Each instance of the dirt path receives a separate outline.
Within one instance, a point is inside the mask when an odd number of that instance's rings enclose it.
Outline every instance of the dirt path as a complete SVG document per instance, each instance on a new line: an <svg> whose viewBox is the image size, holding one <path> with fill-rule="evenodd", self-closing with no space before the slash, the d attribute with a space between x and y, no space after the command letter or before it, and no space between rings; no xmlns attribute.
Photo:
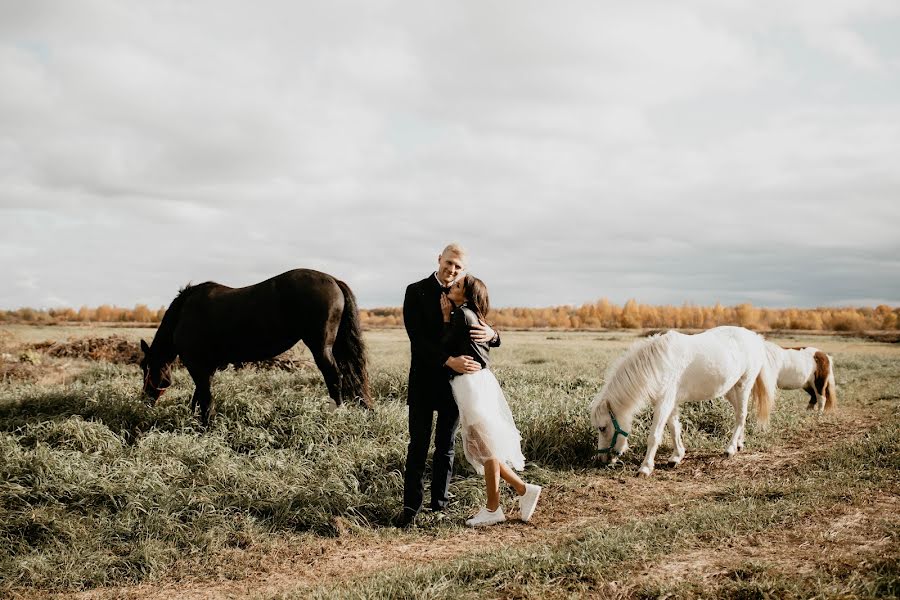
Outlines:
<svg viewBox="0 0 900 600"><path fill-rule="evenodd" d="M811 430L799 431L777 448L764 452L745 452L728 461L715 452L693 452L677 470L658 469L649 480L626 475L617 478L577 475L560 484L546 486L538 511L530 524L513 521L487 531L466 529L429 535L426 531L358 530L336 538L307 537L305 543L277 545L266 549L265 554L235 550L236 556L224 558L256 566L248 576L235 581L205 580L160 582L128 587L103 588L66 596L85 600L182 598L187 599L235 598L291 592L316 585L369 575L390 568L432 564L496 548L527 544L555 544L569 536L578 535L585 527L629 521L678 509L737 481L772 476L787 472L838 443L859 437L877 422L876 417L846 411L839 420L814 424ZM864 541L864 527L873 514L826 514L816 527L834 528L836 537L857 537ZM708 552L698 551L694 556L683 557L685 569L723 569L729 557L716 556L711 559ZM768 545L748 544L759 552L777 551L780 542L771 539ZM785 530L783 547L797 548L796 532ZM881 505L880 510L897 510L895 498L893 506ZM808 559L813 560L818 549L810 549ZM710 559L719 561L719 565L708 566ZM808 443L814 434L815 444Z"/></svg>

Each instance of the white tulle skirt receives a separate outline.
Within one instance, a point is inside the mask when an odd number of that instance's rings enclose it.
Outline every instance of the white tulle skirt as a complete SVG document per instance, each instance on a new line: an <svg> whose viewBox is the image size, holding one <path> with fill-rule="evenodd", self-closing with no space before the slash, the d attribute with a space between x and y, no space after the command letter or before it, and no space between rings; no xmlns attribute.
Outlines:
<svg viewBox="0 0 900 600"><path fill-rule="evenodd" d="M464 453L468 461L480 475L484 473L484 461L495 457L517 471L524 469L524 457L521 451L521 436L515 424L507 402L496 378L488 368L475 373L456 376L451 381L451 386L459 411Z"/></svg>

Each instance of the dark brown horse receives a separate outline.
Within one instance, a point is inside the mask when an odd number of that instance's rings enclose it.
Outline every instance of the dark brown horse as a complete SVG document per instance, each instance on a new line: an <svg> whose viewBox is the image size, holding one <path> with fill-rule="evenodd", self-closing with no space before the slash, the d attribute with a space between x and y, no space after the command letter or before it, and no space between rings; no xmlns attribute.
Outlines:
<svg viewBox="0 0 900 600"><path fill-rule="evenodd" d="M325 273L304 269L295 269L254 285L235 289L211 281L183 288L166 311L151 345L141 340L144 357L141 363L144 379L143 391L154 403L171 384L171 367L176 357L180 358L196 385L191 405L192 411L199 405L201 422L206 424L214 411L210 388L212 378L216 370L229 364L263 360L288 350L300 339L309 348L324 378L330 396L338 407L346 399L355 399L368 408L372 407L366 367L366 352L361 333L355 297L346 284Z"/></svg>

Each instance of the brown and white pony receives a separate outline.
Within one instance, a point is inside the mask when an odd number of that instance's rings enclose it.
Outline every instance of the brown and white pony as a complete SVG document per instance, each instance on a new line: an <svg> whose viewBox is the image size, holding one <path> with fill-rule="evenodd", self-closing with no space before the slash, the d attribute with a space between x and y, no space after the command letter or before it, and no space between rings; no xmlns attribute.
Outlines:
<svg viewBox="0 0 900 600"><path fill-rule="evenodd" d="M810 396L808 410L818 408L819 412L833 410L836 402L836 388L832 358L817 348L807 347L784 348L767 340L766 349L771 371L777 379L777 389L804 389Z"/></svg>

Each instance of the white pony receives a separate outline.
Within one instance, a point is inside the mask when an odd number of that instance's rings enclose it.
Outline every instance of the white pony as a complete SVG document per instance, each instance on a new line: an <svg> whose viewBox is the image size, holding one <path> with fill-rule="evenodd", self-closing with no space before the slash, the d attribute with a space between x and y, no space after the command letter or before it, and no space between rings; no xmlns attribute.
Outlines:
<svg viewBox="0 0 900 600"><path fill-rule="evenodd" d="M802 389L810 395L808 410L818 407L819 412L833 409L836 401L836 388L832 358L815 347L784 348L766 340L765 344L771 371L777 379L776 384L778 389Z"/></svg>
<svg viewBox="0 0 900 600"><path fill-rule="evenodd" d="M637 341L608 371L604 388L594 398L590 407L592 425L598 430L598 447L605 462L615 462L628 448L627 435L631 431L634 417L648 400L654 405L653 422L647 440L647 452L638 474L648 477L654 468L654 458L662 438L667 423L676 446L668 461L673 467L682 461L685 451L681 436L679 412L681 403L705 400L724 395L735 409L735 429L725 452L730 457L743 448L745 424L750 396L756 401L758 421L767 423L774 396L774 376L769 373L763 337L742 327L721 326L693 336L672 331Z"/></svg>

